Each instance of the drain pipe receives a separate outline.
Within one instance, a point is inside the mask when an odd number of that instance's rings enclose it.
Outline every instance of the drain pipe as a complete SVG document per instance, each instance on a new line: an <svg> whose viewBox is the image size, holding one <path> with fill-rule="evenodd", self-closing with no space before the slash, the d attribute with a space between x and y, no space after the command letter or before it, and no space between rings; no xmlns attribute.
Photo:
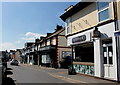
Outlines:
<svg viewBox="0 0 120 85"><path fill-rule="evenodd" d="M113 3L114 12L115 26L115 33L114 34L116 42L116 50L117 64L117 81L120 82L120 76L119 71L120 73L120 29L118 19L118 13L117 4L117 0L115 0Z"/></svg>

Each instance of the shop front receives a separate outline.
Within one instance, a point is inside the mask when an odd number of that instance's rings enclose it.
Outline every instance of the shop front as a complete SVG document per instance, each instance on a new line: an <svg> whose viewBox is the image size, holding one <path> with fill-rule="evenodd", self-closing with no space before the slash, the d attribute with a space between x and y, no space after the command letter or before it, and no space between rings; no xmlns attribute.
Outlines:
<svg viewBox="0 0 120 85"><path fill-rule="evenodd" d="M93 42L87 42L89 43L85 43L77 45L74 46L75 52L75 56L73 64L74 64L74 67L77 73L87 74L90 75L94 75L94 49Z"/></svg>
<svg viewBox="0 0 120 85"><path fill-rule="evenodd" d="M115 27L114 22L113 22L100 26L97 27L97 29L96 31L96 27L94 27L89 30L87 30L83 32L77 33L73 35L67 37L68 43L68 45L72 47L73 62L73 66L76 72L78 73L85 74L102 78L104 78L112 80L117 80L118 71L117 66L116 49L116 42L114 34L115 30Z"/></svg>
<svg viewBox="0 0 120 85"><path fill-rule="evenodd" d="M51 67L56 67L57 58L56 57L56 45L49 45L51 46L47 46L40 48L40 54L41 64L42 66Z"/></svg>
<svg viewBox="0 0 120 85"><path fill-rule="evenodd" d="M94 75L94 45L91 34L93 30L92 29L85 32L79 33L68 37L68 44L72 46L73 50L72 48L73 60L73 66L76 72L78 73L90 75Z"/></svg>

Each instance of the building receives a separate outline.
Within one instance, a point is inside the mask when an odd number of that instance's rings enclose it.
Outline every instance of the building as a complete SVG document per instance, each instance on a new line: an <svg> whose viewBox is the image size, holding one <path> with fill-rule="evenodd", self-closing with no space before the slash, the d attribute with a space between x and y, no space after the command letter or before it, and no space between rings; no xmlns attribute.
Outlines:
<svg viewBox="0 0 120 85"><path fill-rule="evenodd" d="M23 56L22 52L23 54L23 49L16 49L15 54L15 58L13 59L18 60L19 63L23 63L24 54Z"/></svg>
<svg viewBox="0 0 120 85"><path fill-rule="evenodd" d="M65 35L65 29L61 26L57 25L55 31L56 32L51 33L47 33L47 36L43 37L42 35L40 38L41 39L35 39L35 42L31 42L33 43L29 42L25 43L25 47L21 54L25 56L24 61L24 63L34 65L38 65L50 67L50 66L56 68L60 67L64 67L63 64L64 61L66 57L71 55L71 47L67 46L67 41Z"/></svg>
<svg viewBox="0 0 120 85"><path fill-rule="evenodd" d="M25 59L24 63L28 64L32 63L30 64L33 64L33 56L31 56L31 46L35 43L33 42L26 42L25 44L24 53Z"/></svg>
<svg viewBox="0 0 120 85"><path fill-rule="evenodd" d="M64 57L69 55L70 53L71 55L71 48L67 46L67 41L65 35L65 29L61 26L57 25L56 27L56 31L52 33L47 33L47 36L45 37L41 37L40 42L40 44L38 46L40 57L39 58L40 61L38 62L42 65L44 65L50 67L48 66L54 67L56 68L61 67L61 62L62 62Z"/></svg>
<svg viewBox="0 0 120 85"><path fill-rule="evenodd" d="M120 1L118 2L80 2L74 6L71 6L65 11L66 12L59 17L65 22L66 29L65 27L67 40L67 45L72 47L72 55L74 60L73 65L77 73L81 73L84 74L98 77L103 78L109 79L111 80L120 81L120 43L120 20Z"/></svg>

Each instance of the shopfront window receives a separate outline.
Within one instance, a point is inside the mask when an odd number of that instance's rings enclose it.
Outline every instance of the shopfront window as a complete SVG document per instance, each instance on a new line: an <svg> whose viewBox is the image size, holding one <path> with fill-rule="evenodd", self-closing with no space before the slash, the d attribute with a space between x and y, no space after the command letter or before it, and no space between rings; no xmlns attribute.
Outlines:
<svg viewBox="0 0 120 85"><path fill-rule="evenodd" d="M72 55L72 52L70 51L63 51L62 54L62 58L66 58L68 56Z"/></svg>
<svg viewBox="0 0 120 85"><path fill-rule="evenodd" d="M93 63L94 61L94 48L92 43L88 43L90 44L80 45L82 46L76 46L75 49L75 57L74 61L77 62L89 62Z"/></svg>

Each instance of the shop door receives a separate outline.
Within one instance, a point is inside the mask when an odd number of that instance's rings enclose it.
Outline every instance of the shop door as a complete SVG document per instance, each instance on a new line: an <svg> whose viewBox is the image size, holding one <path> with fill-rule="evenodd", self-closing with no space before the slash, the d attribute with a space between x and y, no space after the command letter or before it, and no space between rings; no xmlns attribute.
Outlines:
<svg viewBox="0 0 120 85"><path fill-rule="evenodd" d="M113 53L112 44L104 44L103 46L103 50L104 64L104 77L107 78L112 78L114 76L113 71Z"/></svg>

